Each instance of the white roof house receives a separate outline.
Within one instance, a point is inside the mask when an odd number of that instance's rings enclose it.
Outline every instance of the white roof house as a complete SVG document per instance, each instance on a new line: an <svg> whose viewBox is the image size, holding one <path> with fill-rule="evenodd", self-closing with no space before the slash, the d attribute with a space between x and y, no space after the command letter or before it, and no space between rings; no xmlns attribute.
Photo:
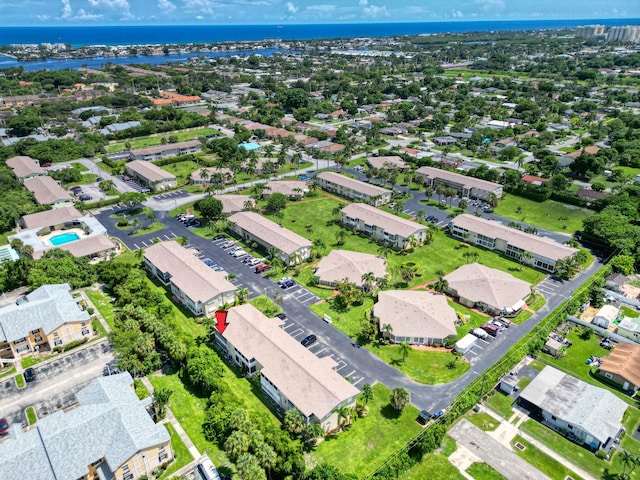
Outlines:
<svg viewBox="0 0 640 480"><path fill-rule="evenodd" d="M598 311L595 316L592 323L603 328L609 328L613 322L618 316L619 312L618 308L612 305L603 305Z"/></svg>
<svg viewBox="0 0 640 480"><path fill-rule="evenodd" d="M446 296L423 291L392 290L378 292L378 302L374 305L373 314L378 320L380 331L384 331L384 325L389 324L392 328L390 339L396 343L406 342L421 345L442 344L447 338L457 335L455 327L457 315L453 308L448 304Z"/></svg>

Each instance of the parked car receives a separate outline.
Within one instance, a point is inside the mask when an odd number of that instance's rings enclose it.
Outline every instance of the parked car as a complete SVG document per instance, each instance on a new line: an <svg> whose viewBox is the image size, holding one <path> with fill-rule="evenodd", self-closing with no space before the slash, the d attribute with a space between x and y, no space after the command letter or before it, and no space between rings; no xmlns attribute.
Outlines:
<svg viewBox="0 0 640 480"><path fill-rule="evenodd" d="M219 234L215 236L214 236L212 240L213 241L219 240L222 239L226 239L227 237L223 234Z"/></svg>
<svg viewBox="0 0 640 480"><path fill-rule="evenodd" d="M426 425L426 424L432 417L431 413L426 410L421 410L421 411L416 419L417 422L422 425Z"/></svg>
<svg viewBox="0 0 640 480"><path fill-rule="evenodd" d="M285 313L279 313L274 316L280 319L283 320L285 320L287 318Z"/></svg>
<svg viewBox="0 0 640 480"><path fill-rule="evenodd" d="M217 267L213 267L213 270L217 272L224 271L224 268L219 266L215 266Z"/></svg>
<svg viewBox="0 0 640 480"><path fill-rule="evenodd" d="M239 249L233 253L233 257L238 258L242 257L243 256L248 255L248 254L245 250L241 249Z"/></svg>
<svg viewBox="0 0 640 480"><path fill-rule="evenodd" d="M87 201L92 199L92 196L87 194L83 194L79 196L79 199L82 201Z"/></svg>
<svg viewBox="0 0 640 480"><path fill-rule="evenodd" d="M7 419L5 418L0 418L0 435L6 435L9 431L9 424Z"/></svg>
<svg viewBox="0 0 640 480"><path fill-rule="evenodd" d="M255 259L255 258L249 262L248 263L249 266L255 266L261 263L261 260L259 259Z"/></svg>
<svg viewBox="0 0 640 480"><path fill-rule="evenodd" d="M262 263L258 265L254 268L255 273L262 273L267 271L271 269L272 267L269 265Z"/></svg>
<svg viewBox="0 0 640 480"><path fill-rule="evenodd" d="M439 411L438 411L433 414L433 418L435 419L439 418L445 414L446 414L447 410L448 409L443 409Z"/></svg>
<svg viewBox="0 0 640 480"><path fill-rule="evenodd" d="M312 334L311 334L307 336L301 341L301 343L304 347L308 347L315 343L317 340L317 339L316 335Z"/></svg>
<svg viewBox="0 0 640 480"><path fill-rule="evenodd" d="M479 327L490 335L494 337L499 333L499 329L496 326L486 323Z"/></svg>
<svg viewBox="0 0 640 480"><path fill-rule="evenodd" d="M296 284L295 281L294 281L290 279L280 284L281 288L284 289L290 288Z"/></svg>
<svg viewBox="0 0 640 480"><path fill-rule="evenodd" d="M207 258L203 260L204 264L210 267L214 265L214 263L211 259Z"/></svg>
<svg viewBox="0 0 640 480"><path fill-rule="evenodd" d="M26 368L24 372L24 377L26 382L32 382L36 380L36 374L34 369L32 368Z"/></svg>

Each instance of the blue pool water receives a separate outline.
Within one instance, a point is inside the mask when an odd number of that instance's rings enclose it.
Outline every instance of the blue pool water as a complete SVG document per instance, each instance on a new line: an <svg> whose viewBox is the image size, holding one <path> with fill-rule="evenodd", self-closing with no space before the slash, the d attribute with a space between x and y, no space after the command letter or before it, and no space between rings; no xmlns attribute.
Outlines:
<svg viewBox="0 0 640 480"><path fill-rule="evenodd" d="M50 238L50 242L53 246L57 246L79 240L79 236L75 233L65 233L63 234L57 235Z"/></svg>
<svg viewBox="0 0 640 480"><path fill-rule="evenodd" d="M245 150L250 151L260 148L260 145L254 142L244 142L239 145L239 146L244 148Z"/></svg>

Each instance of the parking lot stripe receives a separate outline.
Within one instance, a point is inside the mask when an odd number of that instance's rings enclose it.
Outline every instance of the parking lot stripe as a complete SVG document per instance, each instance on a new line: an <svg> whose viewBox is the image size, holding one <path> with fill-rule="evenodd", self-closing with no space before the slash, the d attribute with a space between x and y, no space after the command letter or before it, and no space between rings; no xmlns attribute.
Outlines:
<svg viewBox="0 0 640 480"><path fill-rule="evenodd" d="M338 360L336 367L334 367L334 369L336 372L347 366L347 363L341 360L339 362Z"/></svg>
<svg viewBox="0 0 640 480"><path fill-rule="evenodd" d="M134 244L135 249L139 249L142 247L140 247L136 244L134 242L133 246Z"/></svg>
<svg viewBox="0 0 640 480"><path fill-rule="evenodd" d="M352 385L356 386L359 383L364 380L364 377L360 377L359 379L353 382L352 381Z"/></svg>
<svg viewBox="0 0 640 480"><path fill-rule="evenodd" d="M356 370L353 370L353 371L346 375L344 376L348 377L352 377L350 376L352 375L357 372L356 371Z"/></svg>

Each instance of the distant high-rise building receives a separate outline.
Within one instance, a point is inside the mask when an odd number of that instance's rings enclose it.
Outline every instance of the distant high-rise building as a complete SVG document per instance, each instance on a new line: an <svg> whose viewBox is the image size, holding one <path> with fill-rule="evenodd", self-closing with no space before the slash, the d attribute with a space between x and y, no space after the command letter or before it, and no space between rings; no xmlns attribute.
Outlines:
<svg viewBox="0 0 640 480"><path fill-rule="evenodd" d="M585 25L576 27L575 32L575 37L591 39L597 36L604 35L605 31L605 25Z"/></svg>
<svg viewBox="0 0 640 480"><path fill-rule="evenodd" d="M609 42L617 41L618 42L633 42L640 41L640 26L631 26L621 26L613 27L609 30L605 39Z"/></svg>

